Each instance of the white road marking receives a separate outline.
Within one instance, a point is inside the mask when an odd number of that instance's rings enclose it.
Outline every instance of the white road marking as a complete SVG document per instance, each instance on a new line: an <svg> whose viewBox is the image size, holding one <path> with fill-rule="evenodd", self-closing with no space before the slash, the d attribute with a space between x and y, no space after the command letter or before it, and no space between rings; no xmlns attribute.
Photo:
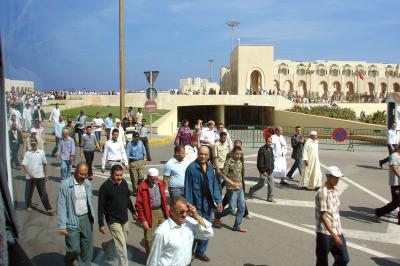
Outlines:
<svg viewBox="0 0 400 266"><path fill-rule="evenodd" d="M395 226L395 227L394 227L390 229L395 231L389 231L389 225L386 233L380 233L368 231L357 230L347 229L343 229L344 234L347 238L351 238L363 240L379 242L384 243L395 244L400 245L400 238L394 237L392 237L399 234L399 229L395 228L396 227L399 227L397 224L393 224L396 222L394 219L390 219L393 223L388 224ZM313 225L303 224L303 226L310 228L315 228L315 225Z"/></svg>
<svg viewBox="0 0 400 266"><path fill-rule="evenodd" d="M313 235L315 235L315 231L313 230L308 229L304 227L296 225L286 222L270 217L251 212L250 213L251 215L260 219L275 223L289 228ZM369 254L373 256L379 257L390 258L396 258L392 256L372 249L364 247L354 243L347 241L347 246L355 249Z"/></svg>

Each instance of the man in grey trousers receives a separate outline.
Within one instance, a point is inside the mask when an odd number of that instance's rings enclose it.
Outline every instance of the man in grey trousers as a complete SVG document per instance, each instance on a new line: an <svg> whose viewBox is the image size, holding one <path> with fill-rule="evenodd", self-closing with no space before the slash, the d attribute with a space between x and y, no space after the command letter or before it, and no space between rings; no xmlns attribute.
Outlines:
<svg viewBox="0 0 400 266"><path fill-rule="evenodd" d="M92 191L91 182L87 180L88 172L88 165L82 162L77 165L74 176L63 181L58 192L57 203L57 219L59 235L65 236L66 249L65 262L66 265L74 265L74 261L78 260L79 265L91 265L91 263L93 252L93 245L92 241L94 217L94 209L92 203Z"/></svg>
<svg viewBox="0 0 400 266"><path fill-rule="evenodd" d="M257 157L257 168L260 173L260 180L257 184L250 188L249 195L251 198L253 194L264 186L266 181L268 185L267 194L267 201L274 203L277 202L273 199L274 183L273 173L274 167L274 157L272 147L272 138L267 136L266 140L266 144L259 149Z"/></svg>

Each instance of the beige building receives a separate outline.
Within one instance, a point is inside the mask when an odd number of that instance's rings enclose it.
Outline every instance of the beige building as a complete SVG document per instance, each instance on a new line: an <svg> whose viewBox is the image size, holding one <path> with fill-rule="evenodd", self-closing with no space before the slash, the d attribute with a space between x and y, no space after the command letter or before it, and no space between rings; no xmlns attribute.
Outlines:
<svg viewBox="0 0 400 266"><path fill-rule="evenodd" d="M13 80L5 78L5 91L27 92L33 92L34 90L34 83L33 81L19 80Z"/></svg>
<svg viewBox="0 0 400 266"><path fill-rule="evenodd" d="M203 79L198 77L193 78L189 77L188 78L180 79L179 84L180 82L180 89L182 93L182 94L189 95L201 95L214 94L218 94L220 89L220 85L219 84L215 82L211 82L207 79Z"/></svg>
<svg viewBox="0 0 400 266"><path fill-rule="evenodd" d="M273 93L283 95L287 97L298 96L306 96L312 99L319 99L324 98L345 101L355 101L359 99L363 101L376 102L385 98L388 92L400 92L399 64L374 63L362 61L344 61L328 60L306 61L274 60L274 47L270 45L254 45L238 44L231 54L230 66L221 68L221 88L223 92L236 95L255 94L259 95Z"/></svg>

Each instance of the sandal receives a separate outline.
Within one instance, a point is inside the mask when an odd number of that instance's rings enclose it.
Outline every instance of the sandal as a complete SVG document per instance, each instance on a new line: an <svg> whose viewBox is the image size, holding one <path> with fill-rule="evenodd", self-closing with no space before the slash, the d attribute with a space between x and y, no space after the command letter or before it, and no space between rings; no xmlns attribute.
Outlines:
<svg viewBox="0 0 400 266"><path fill-rule="evenodd" d="M247 229L243 227L240 227L238 231L239 232L246 233L247 231Z"/></svg>

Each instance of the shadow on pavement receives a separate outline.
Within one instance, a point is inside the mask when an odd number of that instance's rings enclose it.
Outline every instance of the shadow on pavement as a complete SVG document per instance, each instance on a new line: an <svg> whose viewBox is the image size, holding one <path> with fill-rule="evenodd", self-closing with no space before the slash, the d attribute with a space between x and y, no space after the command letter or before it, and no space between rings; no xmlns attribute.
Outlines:
<svg viewBox="0 0 400 266"><path fill-rule="evenodd" d="M340 211L340 215L349 219L366 223L380 223L376 219L374 215L374 210L373 208L363 207L350 206L348 207L352 210L350 211Z"/></svg>
<svg viewBox="0 0 400 266"><path fill-rule="evenodd" d="M381 170L381 168L377 166L365 165L355 165L358 167L369 169L376 169Z"/></svg>
<svg viewBox="0 0 400 266"><path fill-rule="evenodd" d="M391 266L400 265L400 259L394 259L384 258L372 257L371 259L377 264L375 265L386 266Z"/></svg>
<svg viewBox="0 0 400 266"><path fill-rule="evenodd" d="M258 264L246 263L242 265L245 266L268 266L270 265L262 264Z"/></svg>
<svg viewBox="0 0 400 266"><path fill-rule="evenodd" d="M31 259L32 265L50 265L55 266L60 265L65 265L64 260L64 255L59 253L53 252L49 252L47 253L42 253L36 256Z"/></svg>

